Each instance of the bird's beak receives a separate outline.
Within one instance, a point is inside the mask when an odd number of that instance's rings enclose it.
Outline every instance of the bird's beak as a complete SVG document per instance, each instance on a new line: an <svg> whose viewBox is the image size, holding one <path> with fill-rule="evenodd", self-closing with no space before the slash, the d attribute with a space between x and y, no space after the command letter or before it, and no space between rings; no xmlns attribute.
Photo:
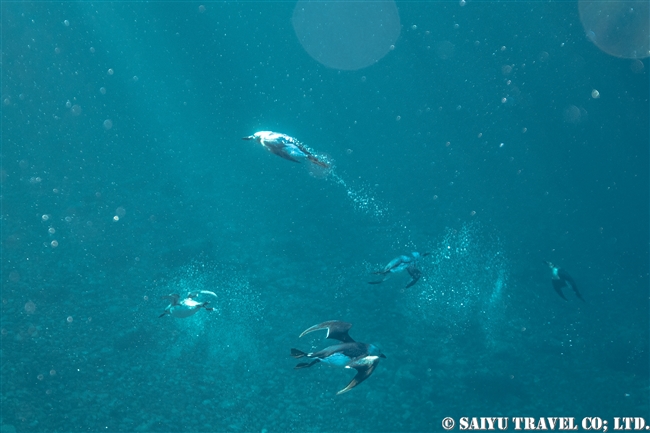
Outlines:
<svg viewBox="0 0 650 433"><path fill-rule="evenodd" d="M386 356L384 354L380 354L379 356L380 358L384 358L385 360Z"/></svg>
<svg viewBox="0 0 650 433"><path fill-rule="evenodd" d="M252 140L256 137L252 136L248 136L246 137L242 137L243 140Z"/></svg>

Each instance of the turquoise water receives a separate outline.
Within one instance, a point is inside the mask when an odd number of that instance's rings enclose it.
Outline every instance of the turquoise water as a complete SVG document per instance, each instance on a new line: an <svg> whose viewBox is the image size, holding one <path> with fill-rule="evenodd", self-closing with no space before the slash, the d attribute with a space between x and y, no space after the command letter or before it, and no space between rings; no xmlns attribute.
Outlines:
<svg viewBox="0 0 650 433"><path fill-rule="evenodd" d="M291 24L295 2L2 3L2 187L1 432L144 431L325 431L440 432L443 417L477 416L596 417L650 416L648 283L649 159L648 60L621 60L597 50L581 27L576 3L397 2L402 29L394 46L375 64L359 70L335 70L318 63L301 45ZM320 332L297 338L304 329L327 320L350 321L352 338L380 346L385 355L371 377L348 393L336 395L353 377L354 371L321 365L295 371L289 348L314 351L335 343ZM264 129L292 135L334 163L333 171L287 161L242 138ZM415 251L432 253L418 262L423 277L410 289L405 271L377 285L367 284L392 258ZM185 319L158 317L169 303L161 296L202 290L217 294L198 298L214 307ZM566 291L567 302L554 293L545 259L563 267L576 279L586 303Z"/></svg>

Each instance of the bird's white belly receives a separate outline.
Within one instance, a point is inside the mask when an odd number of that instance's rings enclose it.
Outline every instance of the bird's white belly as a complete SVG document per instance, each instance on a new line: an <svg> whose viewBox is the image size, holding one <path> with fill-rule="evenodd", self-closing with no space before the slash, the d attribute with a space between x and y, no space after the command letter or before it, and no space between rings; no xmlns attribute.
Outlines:
<svg viewBox="0 0 650 433"><path fill-rule="evenodd" d="M194 307L179 306L175 306L170 309L170 313L173 317L180 318L184 318L189 317L196 313L200 308Z"/></svg>
<svg viewBox="0 0 650 433"><path fill-rule="evenodd" d="M342 367L344 367L350 363L350 358L340 353L335 353L323 359L321 359L321 362L332 365Z"/></svg>

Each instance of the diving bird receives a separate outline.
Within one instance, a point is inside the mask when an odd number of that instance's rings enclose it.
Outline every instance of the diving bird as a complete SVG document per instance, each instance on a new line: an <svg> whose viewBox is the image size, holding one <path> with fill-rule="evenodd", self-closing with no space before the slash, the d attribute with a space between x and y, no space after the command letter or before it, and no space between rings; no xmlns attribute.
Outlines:
<svg viewBox="0 0 650 433"><path fill-rule="evenodd" d="M373 372L381 358L386 358L377 346L370 344L356 342L349 336L348 332L352 325L346 322L338 321L328 321L312 326L300 334L299 338L311 332L323 329L327 330L326 338L341 341L342 343L331 346L317 352L308 353L292 348L291 355L295 359L304 358L311 359L311 362L298 363L294 369L308 368L319 362L341 367L354 369L358 372L346 387L336 393L338 395L347 392L369 377Z"/></svg>
<svg viewBox="0 0 650 433"><path fill-rule="evenodd" d="M193 298L197 297L199 293L208 294L212 295L216 297L215 293L208 291L203 290L196 292L190 292L185 299L180 300L180 295L174 293L167 296L163 296L162 299L169 299L170 303L159 317L162 317L168 314L177 318L183 318L190 317L203 308L209 311L213 311L213 308L208 307L209 302L196 302Z"/></svg>
<svg viewBox="0 0 650 433"><path fill-rule="evenodd" d="M259 131L250 136L241 138L244 140L255 140L272 153L290 161L299 162L306 159L319 166L326 169L331 168L329 164L316 156L313 153L309 148L295 138L284 134L270 131Z"/></svg>
<svg viewBox="0 0 650 433"><path fill-rule="evenodd" d="M368 284L379 284L385 281L390 273L395 273L407 270L412 279L406 286L407 289L415 285L422 275L420 270L416 266L417 261L421 258L430 255L430 253L424 253L412 252L411 255L402 255L393 259L381 270L375 272L373 273L383 275L382 279L378 281L372 281Z"/></svg>
<svg viewBox="0 0 650 433"><path fill-rule="evenodd" d="M566 301L567 299L563 293L563 288L570 288L574 291L576 295L580 300L585 301L582 296L578 290L576 282L574 280L564 269L557 267L552 263L547 261L542 261L548 265L551 270L552 274L552 282L554 290Z"/></svg>

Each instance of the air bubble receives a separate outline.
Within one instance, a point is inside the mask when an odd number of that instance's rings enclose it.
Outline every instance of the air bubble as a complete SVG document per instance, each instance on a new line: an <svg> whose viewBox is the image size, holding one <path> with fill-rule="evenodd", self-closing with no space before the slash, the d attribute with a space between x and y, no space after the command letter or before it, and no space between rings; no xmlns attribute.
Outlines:
<svg viewBox="0 0 650 433"><path fill-rule="evenodd" d="M343 187L346 191L347 196L352 202L356 210L360 211L379 219L384 217L388 210L378 203L375 198L367 194L364 190L364 188L357 190L350 187L347 184L339 175L332 171L328 179Z"/></svg>
<svg viewBox="0 0 650 433"><path fill-rule="evenodd" d="M25 311L29 314L33 314L35 311L36 307L35 303L30 300L30 301L27 302L24 307Z"/></svg>
<svg viewBox="0 0 650 433"><path fill-rule="evenodd" d="M506 300L508 285L508 264L497 238L481 233L479 223L463 225L461 229L449 229L437 244L426 246L426 250L431 252L429 258L421 260L422 273L428 277L418 282L417 290L404 292L408 298L404 307L413 320L423 321L427 324L434 323L442 329L455 330L469 329L475 325L478 317L488 343L496 344L493 336L497 335L505 322L503 312ZM462 281L458 279L458 275L463 275Z"/></svg>

